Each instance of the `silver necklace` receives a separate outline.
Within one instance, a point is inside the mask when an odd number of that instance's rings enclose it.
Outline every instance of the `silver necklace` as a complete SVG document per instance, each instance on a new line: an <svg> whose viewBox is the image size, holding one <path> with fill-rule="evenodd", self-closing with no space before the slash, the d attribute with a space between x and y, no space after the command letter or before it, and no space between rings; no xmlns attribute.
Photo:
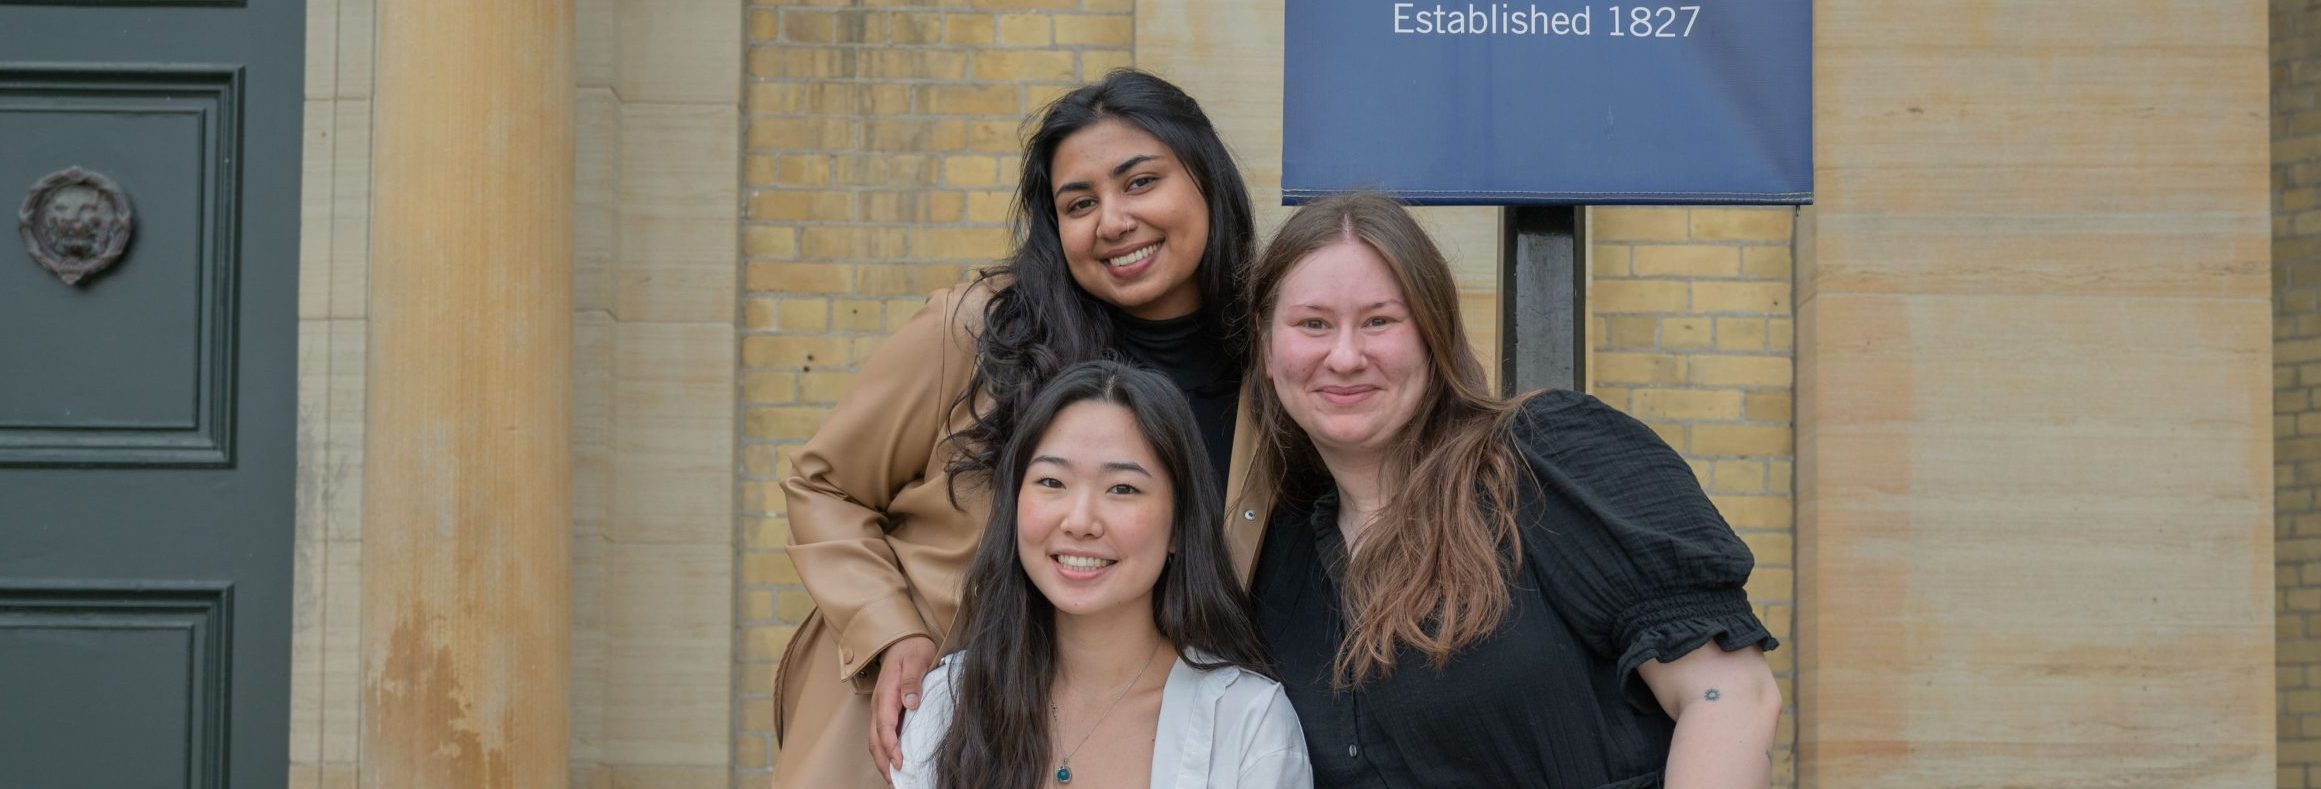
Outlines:
<svg viewBox="0 0 2321 789"><path fill-rule="evenodd" d="M1146 662L1132 679L1089 727L1079 742L1063 756L1059 767L1055 772L1055 778L1059 784L1070 784L1073 776L1070 766L1071 759L1077 752L1092 736L1094 732L1113 710L1135 686L1157 657L1159 650L1151 651ZM1051 726L1056 726L1058 721L1056 704L1050 703Z"/></svg>

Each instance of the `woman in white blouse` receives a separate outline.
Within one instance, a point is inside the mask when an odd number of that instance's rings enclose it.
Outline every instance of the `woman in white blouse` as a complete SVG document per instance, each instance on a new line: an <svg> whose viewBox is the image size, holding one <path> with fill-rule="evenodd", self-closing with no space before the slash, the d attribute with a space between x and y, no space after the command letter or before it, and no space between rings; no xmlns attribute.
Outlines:
<svg viewBox="0 0 2321 789"><path fill-rule="evenodd" d="M985 787L1311 787L1311 770L1298 722L1279 685L1270 678L1222 537L1219 484L1210 476L1191 409L1174 386L1158 375L1105 361L1071 366L1051 380L1023 416L991 480L994 497L991 522L969 568L958 628L959 648L925 677L925 699L909 700L894 783L903 789Z"/></svg>

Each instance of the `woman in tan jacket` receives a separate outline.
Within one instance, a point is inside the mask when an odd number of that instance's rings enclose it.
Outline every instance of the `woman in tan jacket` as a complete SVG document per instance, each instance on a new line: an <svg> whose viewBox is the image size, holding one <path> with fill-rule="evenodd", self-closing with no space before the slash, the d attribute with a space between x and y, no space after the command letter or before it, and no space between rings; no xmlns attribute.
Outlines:
<svg viewBox="0 0 2321 789"><path fill-rule="evenodd" d="M969 283L940 291L864 364L849 395L794 458L792 475L784 480L793 560L816 605L785 653L777 679L777 788L878 787L900 760L899 725L953 625L963 576L988 515L990 474L1021 410L1050 377L1076 362L1111 357L1157 369L1187 395L1213 471L1225 481L1229 548L1244 580L1268 506L1241 491L1252 431L1236 430L1247 345L1229 329L1242 315L1236 281L1254 252L1253 214L1238 170L1198 104L1166 80L1123 69L1061 97L1044 111L1027 143L1015 210L1017 246L1008 260Z"/></svg>

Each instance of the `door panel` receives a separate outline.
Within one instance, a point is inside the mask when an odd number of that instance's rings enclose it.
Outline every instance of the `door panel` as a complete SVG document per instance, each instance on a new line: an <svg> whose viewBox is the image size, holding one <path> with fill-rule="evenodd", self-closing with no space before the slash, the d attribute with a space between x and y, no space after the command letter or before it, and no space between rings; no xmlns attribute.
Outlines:
<svg viewBox="0 0 2321 789"><path fill-rule="evenodd" d="M242 134L235 120L243 111L240 70L221 66L158 70L139 66L0 65L0 136L11 152L0 154L0 195L20 204L28 188L52 172L81 165L108 178L130 203L130 244L115 266L72 287L32 262L21 238L8 239L21 262L0 266L0 347L0 370L31 372L0 388L0 463L35 465L42 463L224 465L229 453L233 354L239 194L237 159Z"/></svg>
<svg viewBox="0 0 2321 789"><path fill-rule="evenodd" d="M33 714L0 713L0 739L12 753L0 766L11 785L34 787L224 786L222 699L228 690L221 619L229 609L224 588L139 589L65 588L53 583L48 590L14 589L0 597L0 653L9 669L0 672L0 699Z"/></svg>
<svg viewBox="0 0 2321 789"><path fill-rule="evenodd" d="M289 653L294 501L296 290L304 1L32 3L0 1L0 209L31 208L32 238L0 226L0 786L279 787L287 782ZM70 283L42 263L72 271L114 245L121 251L110 267Z"/></svg>

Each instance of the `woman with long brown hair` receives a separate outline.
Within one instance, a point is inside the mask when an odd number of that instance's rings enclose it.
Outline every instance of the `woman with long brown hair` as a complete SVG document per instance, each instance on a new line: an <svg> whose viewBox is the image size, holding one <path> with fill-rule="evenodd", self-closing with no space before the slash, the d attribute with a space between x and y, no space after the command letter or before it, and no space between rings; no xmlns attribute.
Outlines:
<svg viewBox="0 0 2321 789"><path fill-rule="evenodd" d="M959 648L925 677L923 702L904 720L902 768L893 774L897 789L1028 789L1049 785L1298 789L1312 782L1296 715L1267 670L1223 536L1219 487L1202 468L1206 457L1189 405L1165 377L1111 362L1087 362L1063 371L1029 403L997 459L991 520L971 563L961 601Z"/></svg>
<svg viewBox="0 0 2321 789"><path fill-rule="evenodd" d="M1257 375L1250 382L1260 440L1253 483L1279 494L1255 567L1259 625L1306 732L1318 786L1462 786L1596 788L1765 786L1781 699L1762 652L1778 644L1755 616L1743 589L1753 560L1698 486L1687 464L1644 425L1582 393L1549 390L1510 402L1492 395L1464 337L1448 263L1406 210L1384 196L1361 193L1318 200L1294 214L1252 268L1248 289Z"/></svg>

